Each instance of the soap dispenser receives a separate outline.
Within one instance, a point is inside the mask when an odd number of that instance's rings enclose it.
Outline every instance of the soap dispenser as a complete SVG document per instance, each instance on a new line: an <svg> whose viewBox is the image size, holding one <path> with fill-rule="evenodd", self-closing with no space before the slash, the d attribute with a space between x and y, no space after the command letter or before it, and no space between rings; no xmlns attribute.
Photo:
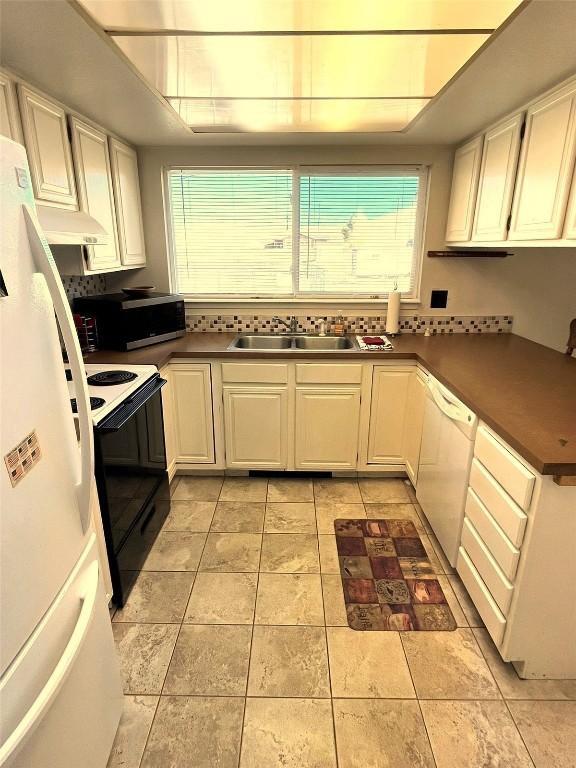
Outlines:
<svg viewBox="0 0 576 768"><path fill-rule="evenodd" d="M335 335L340 336L345 336L345 328L343 315L341 310L339 309L338 314L333 330Z"/></svg>

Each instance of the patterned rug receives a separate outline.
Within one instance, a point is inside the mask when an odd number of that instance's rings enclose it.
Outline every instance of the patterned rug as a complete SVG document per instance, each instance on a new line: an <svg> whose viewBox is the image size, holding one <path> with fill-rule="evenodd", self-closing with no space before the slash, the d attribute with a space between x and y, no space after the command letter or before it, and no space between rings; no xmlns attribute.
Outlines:
<svg viewBox="0 0 576 768"><path fill-rule="evenodd" d="M383 630L396 631L455 630L456 623L414 524L408 519L387 520L337 519L334 524L348 623L352 629L364 631Z"/></svg>

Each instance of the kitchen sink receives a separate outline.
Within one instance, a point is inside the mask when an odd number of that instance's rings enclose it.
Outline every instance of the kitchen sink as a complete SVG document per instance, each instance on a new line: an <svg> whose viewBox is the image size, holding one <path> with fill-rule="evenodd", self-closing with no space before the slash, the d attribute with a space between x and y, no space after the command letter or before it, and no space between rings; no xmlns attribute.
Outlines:
<svg viewBox="0 0 576 768"><path fill-rule="evenodd" d="M256 351L291 351L295 352L318 351L343 351L355 349L355 344L352 338L348 337L326 336L321 336L310 334L291 334L280 333L276 334L241 334L237 336L227 349L240 349Z"/></svg>

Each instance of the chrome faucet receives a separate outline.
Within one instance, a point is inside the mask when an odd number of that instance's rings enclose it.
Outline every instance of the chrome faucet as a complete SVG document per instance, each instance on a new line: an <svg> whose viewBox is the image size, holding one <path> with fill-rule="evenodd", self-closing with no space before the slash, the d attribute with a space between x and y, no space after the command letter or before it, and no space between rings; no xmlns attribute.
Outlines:
<svg viewBox="0 0 576 768"><path fill-rule="evenodd" d="M274 321L282 324L292 333L298 333L298 321L296 316L292 316L288 322L276 316L271 319Z"/></svg>

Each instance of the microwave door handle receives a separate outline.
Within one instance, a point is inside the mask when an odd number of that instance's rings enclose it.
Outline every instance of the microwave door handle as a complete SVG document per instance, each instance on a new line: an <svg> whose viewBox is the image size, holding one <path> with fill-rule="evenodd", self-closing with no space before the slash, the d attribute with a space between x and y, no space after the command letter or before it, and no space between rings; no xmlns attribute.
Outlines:
<svg viewBox="0 0 576 768"><path fill-rule="evenodd" d="M82 355L71 312L51 251L32 210L29 206L23 204L23 209L31 252L37 269L45 278L65 345L73 378L76 395L79 429L80 468L76 491L80 513L80 517L83 533L87 531L90 525L91 509L92 480L94 473L94 458L93 431L88 392Z"/></svg>

